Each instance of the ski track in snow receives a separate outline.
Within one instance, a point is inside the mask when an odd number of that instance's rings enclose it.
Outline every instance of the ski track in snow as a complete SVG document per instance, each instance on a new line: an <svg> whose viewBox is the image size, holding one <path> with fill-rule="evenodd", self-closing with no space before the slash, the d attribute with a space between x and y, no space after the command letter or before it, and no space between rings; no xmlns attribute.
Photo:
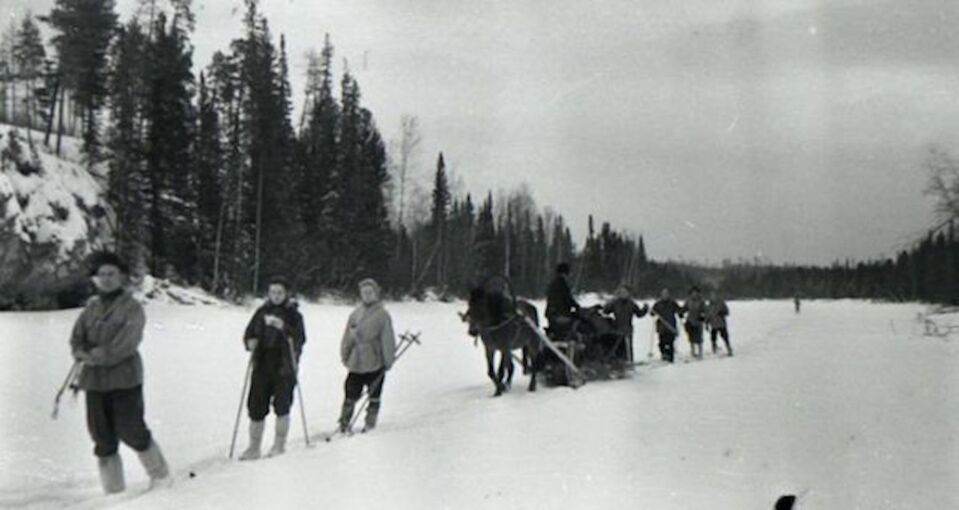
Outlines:
<svg viewBox="0 0 959 510"><path fill-rule="evenodd" d="M148 325L144 343L146 419L176 475L174 488L145 493L147 478L133 451L122 445L128 492L106 498L100 494L92 445L86 433L82 394L75 402L68 394L61 400L59 420L50 420L52 397L70 365L67 338L78 310L42 313L0 313L0 353L6 363L0 379L0 507L49 508L259 508L290 505L350 508L602 508L627 506L641 508L769 509L780 494L799 493L802 508L959 508L959 448L954 427L959 414L958 344L916 335L915 318L922 306L873 304L855 301L807 302L798 316L788 301L732 302L730 326L735 357L713 357L707 337L705 360L688 362L688 343L678 340L678 364L640 366L629 379L591 382L576 391L565 387L525 391L529 379L517 371L511 392L494 400L481 348L475 347L455 313L462 303L396 303L388 305L397 331L422 331L422 345L413 347L387 376L380 426L372 433L322 442L338 415L345 371L338 363L339 340L349 306L303 304L309 339L301 361L304 402L314 447L305 447L297 403L287 456L247 463L225 459L247 358L239 340L252 307L147 305ZM651 320L636 321L635 352L642 358L649 350ZM246 448L245 412L236 449ZM264 448L273 440L270 417Z"/></svg>

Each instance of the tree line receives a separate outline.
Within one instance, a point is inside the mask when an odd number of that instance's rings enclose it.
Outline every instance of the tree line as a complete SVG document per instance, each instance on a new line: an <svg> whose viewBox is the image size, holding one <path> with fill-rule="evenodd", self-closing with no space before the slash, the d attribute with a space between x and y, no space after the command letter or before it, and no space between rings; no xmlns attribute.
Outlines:
<svg viewBox="0 0 959 510"><path fill-rule="evenodd" d="M590 219L583 246L574 244L567 220L554 210L538 207L528 187L477 196L455 189L444 153L436 154L428 182L416 182L412 162L421 143L415 117L404 116L398 140L386 143L347 63L336 74L334 45L327 35L320 50L306 56L306 83L301 113L294 123L285 37L274 37L256 0L244 0L243 33L201 67L194 66L191 39L195 23L190 0L143 0L133 17L120 24L113 0L57 0L50 14L26 17L5 31L0 41L0 121L45 131L44 144L51 144L50 135L79 134L87 164L108 168L107 197L111 207L112 236L102 243L128 257L138 271L197 285L224 297L238 297L259 291L268 277L283 273L303 294L348 293L361 277L377 277L394 296L434 293L440 297L459 297L491 275L509 276L517 294L541 298L558 262L571 262L573 287L580 292L608 292L625 283L640 297L649 297L668 287L681 296L692 285L718 290L730 297L847 297L949 301L955 296L959 245L951 221L893 259L839 264L828 267L733 264L714 267L648 259L644 239ZM930 156L931 191L955 219L959 200L947 193L959 188L953 161L942 152ZM46 23L53 33L48 54L37 24ZM414 196L416 186L430 191Z"/></svg>

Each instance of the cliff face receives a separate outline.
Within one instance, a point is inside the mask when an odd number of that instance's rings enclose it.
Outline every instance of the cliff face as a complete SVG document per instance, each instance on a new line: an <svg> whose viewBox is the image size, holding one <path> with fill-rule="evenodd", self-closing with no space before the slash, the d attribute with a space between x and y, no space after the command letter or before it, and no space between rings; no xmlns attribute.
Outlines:
<svg viewBox="0 0 959 510"><path fill-rule="evenodd" d="M71 296L87 284L80 268L84 258L92 249L102 246L109 238L109 209L106 203L102 177L95 169L91 171L81 159L74 140L66 140L59 158L41 143L42 134L32 132L32 144L25 129L0 124L0 309L17 308L44 309L78 305Z"/></svg>

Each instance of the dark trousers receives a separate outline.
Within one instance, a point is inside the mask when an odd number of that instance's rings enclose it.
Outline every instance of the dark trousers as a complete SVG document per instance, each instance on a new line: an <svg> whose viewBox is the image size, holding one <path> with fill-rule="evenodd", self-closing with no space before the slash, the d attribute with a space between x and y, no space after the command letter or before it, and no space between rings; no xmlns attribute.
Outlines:
<svg viewBox="0 0 959 510"><path fill-rule="evenodd" d="M251 377L251 383L248 400L248 410L251 421L262 421L269 413L269 408L272 400L273 410L277 416L285 416L289 414L293 400L295 382L293 376L284 374L276 367L256 366Z"/></svg>
<svg viewBox="0 0 959 510"><path fill-rule="evenodd" d="M363 389L367 388L371 399L379 399L381 395L385 376L385 372L381 369L373 372L363 373L350 372L348 375L344 384L345 398L351 400L357 400L361 397Z"/></svg>
<svg viewBox="0 0 959 510"><path fill-rule="evenodd" d="M374 424L380 407L381 397L385 376L385 371L381 369L376 371L363 373L349 372L344 384L344 391L345 395L340 420L341 425L346 426L353 416L355 405L362 395L363 389L367 388L369 394L368 415L368 424L371 416Z"/></svg>
<svg viewBox="0 0 959 510"><path fill-rule="evenodd" d="M659 347L663 361L673 362L674 358L674 344L676 336L669 332L659 332Z"/></svg>
<svg viewBox="0 0 959 510"><path fill-rule="evenodd" d="M714 353L717 351L717 337L721 336L725 344L727 352L730 353L732 352L731 346L730 344L728 331L726 327L720 328L713 328L710 333L711 341L712 345L712 349Z"/></svg>
<svg viewBox="0 0 959 510"><path fill-rule="evenodd" d="M105 457L116 454L120 440L137 451L146 451L151 443L151 433L144 421L144 407L142 385L133 388L107 391L87 391L85 395L88 430L95 444L94 454L99 457Z"/></svg>
<svg viewBox="0 0 959 510"><path fill-rule="evenodd" d="M633 328L629 327L625 329L624 334L625 353L626 359L629 363L633 363L634 361L633 339L634 335Z"/></svg>

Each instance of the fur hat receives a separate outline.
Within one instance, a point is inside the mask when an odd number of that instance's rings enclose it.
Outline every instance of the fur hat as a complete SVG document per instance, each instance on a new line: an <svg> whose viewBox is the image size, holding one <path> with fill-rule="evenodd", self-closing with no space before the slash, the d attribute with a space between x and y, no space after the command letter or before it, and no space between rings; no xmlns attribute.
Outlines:
<svg viewBox="0 0 959 510"><path fill-rule="evenodd" d="M87 264L90 276L94 276L102 266L108 265L112 265L116 267L125 275L129 275L129 266L120 256L115 253L107 251L100 251L90 255L87 260Z"/></svg>
<svg viewBox="0 0 959 510"><path fill-rule="evenodd" d="M362 288L366 286L372 287L378 292L381 290L380 285L372 278L365 278L358 283L358 288Z"/></svg>

